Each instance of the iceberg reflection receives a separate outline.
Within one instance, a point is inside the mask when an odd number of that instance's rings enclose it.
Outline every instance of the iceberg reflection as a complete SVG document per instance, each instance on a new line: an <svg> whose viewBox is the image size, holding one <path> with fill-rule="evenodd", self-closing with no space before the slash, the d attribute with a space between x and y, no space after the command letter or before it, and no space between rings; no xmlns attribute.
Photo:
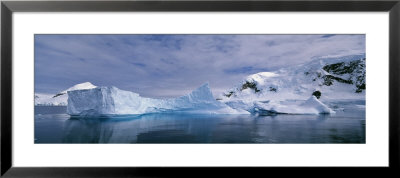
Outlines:
<svg viewBox="0 0 400 178"><path fill-rule="evenodd" d="M198 115L176 114L147 114L143 115L135 115L111 117L91 118L72 117L65 122L63 136L63 142L66 143L189 143L210 142L207 138L208 134L213 130L221 119L227 120L241 117L237 115Z"/></svg>

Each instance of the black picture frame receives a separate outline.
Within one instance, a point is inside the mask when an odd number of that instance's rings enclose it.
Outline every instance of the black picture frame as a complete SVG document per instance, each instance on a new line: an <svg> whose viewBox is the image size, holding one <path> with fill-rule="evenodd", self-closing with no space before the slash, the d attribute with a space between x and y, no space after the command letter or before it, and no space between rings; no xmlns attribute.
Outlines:
<svg viewBox="0 0 400 178"><path fill-rule="evenodd" d="M1 8L1 111L1 175L7 177L117 177L148 176L173 176L186 175L190 177L194 174L207 176L211 175L211 171L216 171L221 173L238 175L238 173L263 175L275 173L282 175L295 172L309 176L315 172L309 167L268 167L236 168L204 168L178 168L154 167L150 168L126 167L68 167L54 168L42 167L38 168L28 167L13 167L12 162L12 65L12 22L13 12L110 12L133 11L162 12L179 11L183 12L198 11L206 12L217 11L280 11L313 12L335 11L352 12L389 12L389 128L389 167L364 167L360 168L354 167L337 167L333 168L323 167L316 168L332 176L339 176L344 173L336 169L341 169L359 174L366 175L372 171L398 173L399 163L399 131L400 106L398 102L400 98L400 46L400 1L383 1L379 0L365 1L333 1L313 0L311 1L1 1ZM322 176L318 174L314 176Z"/></svg>

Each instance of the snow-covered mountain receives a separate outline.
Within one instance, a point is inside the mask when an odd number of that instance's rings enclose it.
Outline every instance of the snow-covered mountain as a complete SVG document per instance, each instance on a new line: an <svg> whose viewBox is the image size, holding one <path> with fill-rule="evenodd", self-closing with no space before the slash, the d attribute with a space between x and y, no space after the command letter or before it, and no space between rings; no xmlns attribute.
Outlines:
<svg viewBox="0 0 400 178"><path fill-rule="evenodd" d="M274 114L279 113L302 114L325 113L331 113L335 112L321 102L328 102L342 100L365 100L366 75L365 54L354 55L337 57L324 57L316 58L310 62L292 67L283 68L277 71L267 72L262 72L248 76L237 85L219 96L218 100L236 109L243 109L255 113L259 113Z"/></svg>
<svg viewBox="0 0 400 178"><path fill-rule="evenodd" d="M84 82L86 83L81 83L73 86L67 89L55 94L51 94L35 93L35 105L50 106L67 106L68 102L67 104L68 97L67 92L70 91L95 88L98 87L89 82Z"/></svg>
<svg viewBox="0 0 400 178"><path fill-rule="evenodd" d="M71 115L82 116L110 115L129 114L165 113L179 113L202 114L250 114L250 113L241 109L234 109L221 102L217 101L213 96L208 83L207 83L188 94L177 98L165 99L157 99L141 97L139 94L133 92L121 90L115 87L100 87L92 89L68 91L68 102L67 113Z"/></svg>
<svg viewBox="0 0 400 178"><path fill-rule="evenodd" d="M310 62L296 66L287 68L283 68L277 71L269 72L262 72L248 76L236 86L225 92L218 98L223 101L240 100L276 100L299 99L304 100L310 97L313 93L322 100L345 99L365 99L365 79L366 75L365 66L365 54L337 57L327 57L314 59Z"/></svg>

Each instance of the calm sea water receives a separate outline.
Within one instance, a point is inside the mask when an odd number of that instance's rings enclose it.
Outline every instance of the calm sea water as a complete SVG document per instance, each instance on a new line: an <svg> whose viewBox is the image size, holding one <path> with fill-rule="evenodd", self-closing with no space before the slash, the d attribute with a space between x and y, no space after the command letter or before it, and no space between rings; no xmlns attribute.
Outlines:
<svg viewBox="0 0 400 178"><path fill-rule="evenodd" d="M72 118L66 114L66 107L35 106L35 143L365 143L365 107L364 103L354 102L344 104L340 104L342 108L338 108L334 102L331 107L339 109L336 114L330 115L287 115L265 116L243 115L196 115L174 114L150 114L138 116L126 116L107 118Z"/></svg>

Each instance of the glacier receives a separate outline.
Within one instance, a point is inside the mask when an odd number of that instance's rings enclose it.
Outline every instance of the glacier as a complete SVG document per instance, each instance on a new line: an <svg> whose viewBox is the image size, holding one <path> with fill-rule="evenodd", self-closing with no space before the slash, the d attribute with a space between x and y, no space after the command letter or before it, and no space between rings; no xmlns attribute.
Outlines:
<svg viewBox="0 0 400 178"><path fill-rule="evenodd" d="M68 97L67 114L74 116L87 116L110 115L129 115L155 113L178 113L201 114L250 114L249 112L242 109L234 109L223 103L216 100L213 96L208 83L206 83L189 94L177 98L165 99L157 99L142 97L137 93L121 90L114 86L108 87L99 87L91 89L67 91Z"/></svg>

